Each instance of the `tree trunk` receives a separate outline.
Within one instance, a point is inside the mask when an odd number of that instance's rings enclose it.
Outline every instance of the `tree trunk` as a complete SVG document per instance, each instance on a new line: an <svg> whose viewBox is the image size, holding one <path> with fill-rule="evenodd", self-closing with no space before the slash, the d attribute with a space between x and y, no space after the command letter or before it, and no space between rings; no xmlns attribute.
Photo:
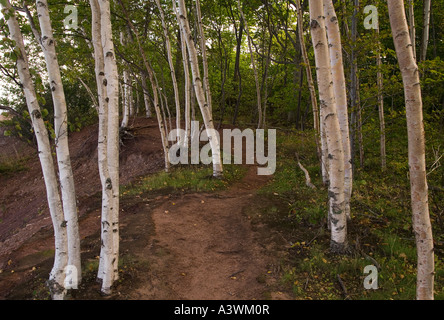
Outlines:
<svg viewBox="0 0 444 320"><path fill-rule="evenodd" d="M420 61L425 61L427 56L427 52L429 39L430 21L431 9L431 0L424 0L424 11L423 32L422 45L421 50Z"/></svg>
<svg viewBox="0 0 444 320"><path fill-rule="evenodd" d="M175 99L176 113L176 128L179 129L181 128L181 116L180 99L178 86L176 76L175 68L174 66L172 53L171 44L169 37L167 26L165 22L165 16L159 0L155 0L160 13L161 21L164 34L167 52L168 60L173 86L174 95Z"/></svg>
<svg viewBox="0 0 444 320"><path fill-rule="evenodd" d="M17 71L21 81L23 88L29 113L31 117L32 125L36 137L38 148L38 152L45 184L48 204L54 230L55 244L55 252L54 263L47 283L53 299L64 299L66 292L64 284L65 276L65 269L68 264L68 247L67 224L64 216L61 199L59 194L57 177L52 156L52 152L47 131L37 98L30 72L28 60L23 39L17 19L15 10L11 6L9 0L0 1L1 8L8 10L8 17L7 22L10 34L10 38L15 42L16 49L19 53L17 56Z"/></svg>
<svg viewBox="0 0 444 320"><path fill-rule="evenodd" d="M193 39L192 39L190 27L188 22L185 4L184 0L179 0L179 6L178 19L183 33L182 35L185 39L190 59L193 81L194 90L203 118L212 152L213 174L214 177L221 177L223 174L223 168L221 158L219 137L214 133L216 132L214 126L213 117L208 105L203 88L203 84L201 78L197 52ZM172 2L175 8L175 1Z"/></svg>
<svg viewBox="0 0 444 320"><path fill-rule="evenodd" d="M80 241L75 188L70 156L68 138L68 119L67 108L63 85L55 47L55 40L53 34L49 13L48 4L46 0L37 0L36 4L41 32L41 37L40 41L42 50L44 54L49 78L54 107L54 125L56 137L55 138L56 151L62 200L65 218L67 222L68 246L68 264L75 267L77 271L76 279L79 285L82 276L81 272Z"/></svg>
<svg viewBox="0 0 444 320"><path fill-rule="evenodd" d="M303 26L303 11L299 0L295 0L294 3L296 7L297 11L298 19L298 33L301 50L304 65L306 71L307 81L313 113L315 137L317 149L318 157L320 161L321 165L322 178L324 185L328 185L328 164L327 153L324 134L321 130L320 121L320 116L315 87L312 74L312 70L310 64L306 47Z"/></svg>
<svg viewBox="0 0 444 320"><path fill-rule="evenodd" d="M408 26L405 14L403 0L388 0L388 6L392 33L404 85L408 134L409 164L413 226L416 238L418 260L417 269L417 300L432 300L434 296L434 251L432 230L429 213L425 155L425 139L420 81L418 69L411 46L411 40L408 31Z"/></svg>
<svg viewBox="0 0 444 320"><path fill-rule="evenodd" d="M200 43L202 54L202 63L204 75L203 87L205 92L209 109L212 114L213 108L211 92L210 88L209 75L208 63L206 45L206 39L203 27L202 19L201 14L201 10L200 1L196 0L196 7L197 21L198 29L200 37Z"/></svg>
<svg viewBox="0 0 444 320"><path fill-rule="evenodd" d="M240 0L238 0L238 9L240 13L242 21L243 21L245 29L247 35L249 52L250 54L251 62L254 74L256 86L257 103L258 113L258 129L262 129L262 109L261 94L258 77L258 74L252 48L252 41L247 21L243 13Z"/></svg>
<svg viewBox="0 0 444 320"><path fill-rule="evenodd" d="M119 132L119 87L117 66L112 35L110 4L109 0L100 0L99 2L101 25L101 35L104 63L104 84L106 88L106 100L108 104L107 158L108 162L109 178L106 182L107 186L111 191L112 197L108 217L102 217L102 241L104 248L103 252L104 256L101 260L103 267L98 267L103 270L102 279L102 292L110 295L113 282L118 279L119 236L119 147L120 143Z"/></svg>
<svg viewBox="0 0 444 320"><path fill-rule="evenodd" d="M378 107L380 126L380 147L381 165L382 171L386 171L386 145L385 126L384 107L383 84L382 62L381 53L381 43L379 38L380 32L379 27L379 23L378 25L377 31L378 39L377 62L378 71L377 72L378 99Z"/></svg>
<svg viewBox="0 0 444 320"><path fill-rule="evenodd" d="M148 74L149 80L151 84L153 94L154 106L158 122L159 130L161 135L161 139L164 153L165 165L165 171L168 172L170 168L169 153L169 146L166 129L164 124L162 115L160 107L161 107L159 97L159 89L156 77L155 76L154 71L149 62L146 55L141 43L139 35L137 30L132 23L130 19L129 14L121 0L119 2L123 10L129 26L135 35L140 54L146 70Z"/></svg>
<svg viewBox="0 0 444 320"><path fill-rule="evenodd" d="M408 9L409 15L409 22L410 26L409 31L410 32L411 42L413 50L414 59L416 60L417 59L416 48L416 29L415 25L414 8L414 0L408 0L409 2L409 11Z"/></svg>
<svg viewBox="0 0 444 320"><path fill-rule="evenodd" d="M342 53L342 48L340 31L338 21L332 0L323 0L326 19L326 25L328 33L328 37L330 52L330 58L332 70L333 84L339 122L342 138L342 142L344 153L344 174L345 212L348 218L350 218L350 201L352 193L352 184L353 180L352 175L351 156L349 132L348 115L347 100L346 85Z"/></svg>
<svg viewBox="0 0 444 320"><path fill-rule="evenodd" d="M327 141L330 174L329 195L329 200L330 204L329 215L331 223L331 251L337 253L344 253L347 249L347 221L345 213L344 170L344 156L342 142L342 138L340 129L333 86L332 71L330 60L325 23L325 15L321 1L310 0L310 8L311 30L312 40L315 51L315 58L319 91L320 104L323 111L323 117L320 121L324 122Z"/></svg>
<svg viewBox="0 0 444 320"><path fill-rule="evenodd" d="M147 78L145 72L142 72L141 78L143 94L144 99L145 111L146 118L150 118L152 117L151 104L149 95L148 90L146 78Z"/></svg>

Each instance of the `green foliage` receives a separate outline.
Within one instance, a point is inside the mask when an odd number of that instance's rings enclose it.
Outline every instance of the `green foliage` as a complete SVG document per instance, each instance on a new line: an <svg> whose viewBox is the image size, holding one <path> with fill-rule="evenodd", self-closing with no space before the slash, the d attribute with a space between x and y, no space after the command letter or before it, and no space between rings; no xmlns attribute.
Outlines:
<svg viewBox="0 0 444 320"><path fill-rule="evenodd" d="M194 166L190 167L174 167L169 173L161 172L143 178L134 184L123 188L122 195L137 195L146 192L155 192L163 190L179 191L212 191L224 189L231 183L242 178L245 173L245 168L234 165L224 165L224 178L222 179L213 178L212 173L212 168L208 167L198 167Z"/></svg>

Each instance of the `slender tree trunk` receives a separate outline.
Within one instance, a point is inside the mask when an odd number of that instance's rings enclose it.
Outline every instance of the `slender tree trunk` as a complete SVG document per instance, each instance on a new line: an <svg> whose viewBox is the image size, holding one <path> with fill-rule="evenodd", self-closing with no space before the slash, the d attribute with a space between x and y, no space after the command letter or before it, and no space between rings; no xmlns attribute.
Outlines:
<svg viewBox="0 0 444 320"><path fill-rule="evenodd" d="M70 156L68 138L68 119L67 108L63 85L55 47L55 40L53 34L49 13L48 4L46 0L37 0L36 4L41 32L41 39L39 39L45 58L54 106L54 114L55 142L60 184L65 218L67 222L68 244L68 264L75 267L77 271L77 285L81 282L80 236L79 230L75 188Z"/></svg>
<svg viewBox="0 0 444 320"><path fill-rule="evenodd" d="M323 0L326 19L326 25L328 33L328 37L330 52L330 58L332 70L333 84L339 122L342 138L342 142L344 153L344 171L345 212L348 218L350 218L350 203L352 192L352 187L353 179L352 175L351 156L348 117L347 98L346 85L342 53L342 48L340 31L338 21L332 0Z"/></svg>
<svg viewBox="0 0 444 320"><path fill-rule="evenodd" d="M329 198L330 204L329 215L331 223L331 251L337 253L344 253L347 249L347 221L345 213L344 170L344 157L341 134L337 112L330 61L325 22L325 15L321 1L310 0L310 6L311 32L313 45L315 52L315 56L320 103L323 114L322 123L324 121L327 140L329 157L330 180L329 189Z"/></svg>
<svg viewBox="0 0 444 320"><path fill-rule="evenodd" d="M378 71L377 72L378 99L378 105L380 128L380 151L382 172L386 170L386 145L385 126L384 107L383 84L382 62L381 51L381 43L379 38L380 32L379 27L379 23L377 30L378 39L377 62Z"/></svg>
<svg viewBox="0 0 444 320"><path fill-rule="evenodd" d="M425 148L425 139L420 81L418 69L411 46L411 40L408 31L408 26L405 14L403 0L389 0L388 5L391 27L394 41L404 85L409 148L409 164L413 226L416 238L418 260L417 269L417 300L432 300L434 296L434 251L433 238L428 205L428 189L426 173Z"/></svg>
<svg viewBox="0 0 444 320"><path fill-rule="evenodd" d="M179 0L179 7L178 18L181 28L184 33L181 35L185 38L190 58L191 69L192 71L194 89L196 96L203 118L212 152L213 174L214 177L221 177L223 174L223 168L221 158L219 137L215 133L215 129L213 119L213 117L206 100L200 73L197 52L195 45L192 39L190 27L188 22L185 4L184 0ZM173 6L175 7L175 1L173 1ZM174 8L175 12L176 8Z"/></svg>
<svg viewBox="0 0 444 320"><path fill-rule="evenodd" d="M257 69L252 48L252 40L250 34L250 32L247 21L242 10L241 4L240 0L238 0L238 9L245 27L246 35L247 33L248 44L251 61L252 66L254 74L256 86L257 103L258 113L258 129L262 129L262 110L261 93L260 89Z"/></svg>
<svg viewBox="0 0 444 320"><path fill-rule="evenodd" d="M360 2L359 0L354 0L354 10L352 18L351 31L351 40L352 42L350 58L350 103L351 114L350 125L351 126L350 141L351 159L352 171L354 172L355 165L356 151L356 140L358 129L359 106L358 99L359 90L358 81L358 62L357 51L358 51L356 47L357 43L358 29L358 17Z"/></svg>
<svg viewBox="0 0 444 320"><path fill-rule="evenodd" d="M147 78L145 72L142 72L141 78L143 93L145 109L145 112L146 118L150 118L152 117L151 104L149 95L148 90L146 78Z"/></svg>
<svg viewBox="0 0 444 320"><path fill-rule="evenodd" d="M171 44L169 37L167 26L165 20L165 15L160 3L160 0L156 0L156 3L159 10L164 34L167 52L168 60L173 86L174 95L175 99L176 113L176 128L179 129L181 128L181 116L180 99L178 86L176 76L172 53Z"/></svg>
<svg viewBox="0 0 444 320"><path fill-rule="evenodd" d="M421 50L420 61L425 61L427 56L427 52L429 39L430 21L431 9L431 0L424 0L424 11L423 32L422 45Z"/></svg>
<svg viewBox="0 0 444 320"><path fill-rule="evenodd" d="M149 62L146 55L141 43L139 35L137 30L132 23L130 19L129 14L122 1L118 0L123 10L129 26L135 35L140 54L146 70L148 74L149 80L151 84L153 94L154 106L158 122L164 154L165 164L165 171L168 172L170 168L169 153L169 144L166 129L164 124L162 115L160 107L161 107L159 97L159 87L155 76L154 71Z"/></svg>
<svg viewBox="0 0 444 320"><path fill-rule="evenodd" d="M311 66L306 47L303 26L303 11L299 0L295 0L294 3L296 7L297 11L298 19L298 33L302 56L304 65L306 72L307 81L313 113L315 137L316 141L318 157L319 157L321 164L321 168L323 181L324 185L328 185L328 165L327 152L325 140L325 136L324 131L321 131L320 116L315 87L313 79Z"/></svg>
<svg viewBox="0 0 444 320"><path fill-rule="evenodd" d="M104 235L105 231L109 232L107 228L108 223L111 219L111 215L113 207L113 198L111 180L109 173L108 158L108 106L104 59L101 32L101 21L100 10L98 0L90 0L91 11L92 15L92 41L94 49L95 72L98 96L99 111L98 154L98 166L102 189L102 206L101 210L102 234L102 242L99 265L98 278L103 280L106 273L105 266L105 259L111 245L109 235ZM108 261L108 266L111 264Z"/></svg>
<svg viewBox="0 0 444 320"><path fill-rule="evenodd" d="M24 92L29 113L31 117L32 125L36 137L38 148L38 152L45 184L48 204L54 230L55 244L55 252L54 263L47 283L53 299L64 299L66 292L64 281L65 279L65 269L68 264L68 247L67 224L64 216L62 204L59 194L57 176L53 161L51 148L48 134L40 108L34 86L32 82L28 60L23 39L17 19L15 11L8 0L0 1L0 7L8 11L7 22L10 34L10 38L14 41L17 52L17 70Z"/></svg>
<svg viewBox="0 0 444 320"><path fill-rule="evenodd" d="M413 53L415 60L417 59L416 48L416 29L415 25L414 6L414 0L408 0L409 2L409 23L410 27L409 29L411 40L412 47L413 49Z"/></svg>
<svg viewBox="0 0 444 320"><path fill-rule="evenodd" d="M207 55L206 42L206 38L203 27L201 12L200 0L196 0L196 7L197 21L198 29L200 37L200 43L202 54L202 63L204 75L203 87L205 92L209 109L212 114L213 108L211 92L210 88L209 75L208 62Z"/></svg>
<svg viewBox="0 0 444 320"><path fill-rule="evenodd" d="M185 82L184 86L185 102L185 128L186 136L184 142L184 146L188 147L190 143L191 135L191 89L192 91L190 80L190 75L189 56L187 51L186 44L184 37L180 35L183 65ZM180 29L178 34L181 34Z"/></svg>
<svg viewBox="0 0 444 320"><path fill-rule="evenodd" d="M98 268L104 272L101 276L102 280L102 292L105 294L110 294L112 285L118 278L119 237L119 147L120 143L119 130L119 90L118 73L112 33L110 6L109 0L100 0L99 3L101 30L101 35L104 63L104 84L106 88L106 100L108 104L107 154L109 178L106 182L107 186L111 191L112 197L108 217L102 217L102 242L103 248L102 252L104 256L100 259L104 266Z"/></svg>

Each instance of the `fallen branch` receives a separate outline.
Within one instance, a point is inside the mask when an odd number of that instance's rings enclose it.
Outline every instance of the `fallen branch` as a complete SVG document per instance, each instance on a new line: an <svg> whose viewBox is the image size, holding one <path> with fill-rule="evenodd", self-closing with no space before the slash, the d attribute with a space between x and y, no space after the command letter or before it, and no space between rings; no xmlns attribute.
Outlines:
<svg viewBox="0 0 444 320"><path fill-rule="evenodd" d="M342 290L344 295L344 299L346 300L350 300L350 297L348 295L347 290L339 274L337 274L337 278L340 286Z"/></svg>
<svg viewBox="0 0 444 320"><path fill-rule="evenodd" d="M299 159L299 157L297 153L295 153L298 164L298 165L303 172L304 172L306 180L306 185L312 189L316 189L316 187L313 183L312 185L311 179L308 172L300 162Z"/></svg>

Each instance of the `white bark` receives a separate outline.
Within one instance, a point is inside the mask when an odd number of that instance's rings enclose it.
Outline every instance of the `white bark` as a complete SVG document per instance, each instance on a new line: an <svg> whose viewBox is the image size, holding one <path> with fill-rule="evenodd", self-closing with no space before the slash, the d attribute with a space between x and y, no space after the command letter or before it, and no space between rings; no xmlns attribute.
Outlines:
<svg viewBox="0 0 444 320"><path fill-rule="evenodd" d="M429 39L430 22L431 4L431 0L424 0L424 13L423 28L423 32L422 45L421 50L420 61L422 61L426 60L427 55L427 51Z"/></svg>
<svg viewBox="0 0 444 320"><path fill-rule="evenodd" d="M153 93L154 107L156 114L158 122L160 134L164 152L165 166L165 171L168 172L170 167L169 154L169 148L168 135L166 131L166 127L164 124L162 114L161 110L160 110L159 89L158 83L153 70L146 56L144 49L142 48L140 39L137 30L132 23L129 17L129 14L121 2L122 8L127 18L128 25L135 35L140 54L142 58L145 67L150 81Z"/></svg>
<svg viewBox="0 0 444 320"><path fill-rule="evenodd" d="M325 18L322 1L310 0L311 32L317 70L317 76L320 100L320 105L323 117L320 121L324 122L325 128L328 152L330 181L329 188L330 210L329 214L331 223L331 249L333 252L342 253L347 249L347 224L345 212L344 171L344 158L341 133L339 123L334 92L328 44L325 23Z"/></svg>
<svg viewBox="0 0 444 320"><path fill-rule="evenodd" d="M187 17L186 9L184 0L179 0L179 6L178 19L183 33L182 35L185 39L187 46L190 59L193 81L194 90L203 118L212 152L213 174L214 177L221 177L223 174L223 168L221 158L219 137L215 133L213 118L207 102L203 88L198 60L197 50L191 36L191 32ZM173 0L174 7L176 7L175 0ZM174 8L175 12L176 8Z"/></svg>
<svg viewBox="0 0 444 320"><path fill-rule="evenodd" d="M106 225L106 221L111 220L110 214L112 206L112 189L109 184L110 179L108 167L107 150L108 120L108 102L106 101L107 95L105 83L104 59L101 35L101 27L100 10L98 0L90 0L92 16L92 41L94 49L95 72L98 96L99 112L98 155L98 165L102 189L102 207L101 211L102 223L102 234L104 231L103 226ZM103 280L104 276L105 257L106 255L105 247L105 241L101 248L98 278ZM107 245L111 242L107 240Z"/></svg>
<svg viewBox="0 0 444 320"><path fill-rule="evenodd" d="M352 173L351 154L349 132L349 126L347 100L346 84L343 61L341 38L339 26L332 0L323 0L326 19L330 57L332 72L334 92L336 103L337 111L342 138L342 142L344 153L344 181L345 203L345 212L348 218L350 218L350 203L352 191L352 181L353 183Z"/></svg>
<svg viewBox="0 0 444 320"><path fill-rule="evenodd" d="M110 293L113 282L118 279L119 234L119 95L119 88L117 67L113 41L109 0L99 0L102 45L104 61L104 78L103 83L106 88L106 96L105 100L108 104L107 158L108 162L109 179L106 181L107 187L111 192L112 196L108 216L102 217L102 229L103 257L100 262L103 264L102 271L102 292L106 294Z"/></svg>
<svg viewBox="0 0 444 320"><path fill-rule="evenodd" d="M54 264L49 276L48 285L53 299L63 299L66 293L64 286L65 273L64 270L68 263L68 240L66 222L63 211L62 204L59 194L57 178L52 156L52 152L48 135L40 109L30 72L28 60L23 39L17 19L15 11L11 6L8 0L2 0L0 3L1 8L8 10L8 17L7 22L10 34L10 38L15 42L16 50L20 53L17 57L17 69L23 88L29 113L30 114L33 128L36 137L38 148L38 152L45 184L49 209L54 229L55 245L55 251Z"/></svg>
<svg viewBox="0 0 444 320"><path fill-rule="evenodd" d="M160 3L160 0L156 0L156 4L159 10L161 19L162 26L164 34L168 60L172 81L175 100L176 112L176 128L179 129L181 128L181 116L180 99L179 92L174 65L172 53L171 44L169 37L168 30L165 20L165 15Z"/></svg>
<svg viewBox="0 0 444 320"><path fill-rule="evenodd" d="M50 84L54 107L54 119L55 141L57 160L64 213L67 222L68 244L68 264L75 267L77 271L77 280L79 284L81 280L81 273L80 240L76 199L74 180L71 164L68 139L68 119L67 108L63 85L55 47L55 40L53 34L49 13L48 4L46 0L36 0L36 6L41 32L40 44L45 58Z"/></svg>
<svg viewBox="0 0 444 320"><path fill-rule="evenodd" d="M414 58L415 60L417 59L416 46L416 29L415 25L414 6L414 0L408 0L409 2L409 11L408 9L409 15L409 25L410 25L409 29L413 51Z"/></svg>
<svg viewBox="0 0 444 320"><path fill-rule="evenodd" d="M143 93L145 108L146 119L147 118L151 118L152 116L151 108L151 104L148 92L148 89L146 81L146 77L145 73L142 73L141 77Z"/></svg>
<svg viewBox="0 0 444 320"><path fill-rule="evenodd" d="M377 72L378 99L378 109L380 124L380 147L381 165L382 171L386 171L386 145L385 126L384 107L383 84L382 62L381 51L381 43L379 39L380 29L379 31L379 24L377 29L378 39L377 62L378 71Z"/></svg>
<svg viewBox="0 0 444 320"><path fill-rule="evenodd" d="M209 76L208 63L206 45L206 39L203 27L201 12L200 0L196 0L196 7L197 21L200 38L200 44L202 53L202 57L204 77L203 86L206 97L210 112L212 113L213 111L212 99L210 87Z"/></svg>
<svg viewBox="0 0 444 320"><path fill-rule="evenodd" d="M408 134L409 165L411 192L411 199L413 227L416 239L418 261L417 268L417 300L434 300L434 245L428 205L428 189L426 173L425 148L425 134L424 129L421 91L418 67L411 49L411 40L409 36L407 20L405 14L403 0L389 0L388 7L393 38L404 85Z"/></svg>

